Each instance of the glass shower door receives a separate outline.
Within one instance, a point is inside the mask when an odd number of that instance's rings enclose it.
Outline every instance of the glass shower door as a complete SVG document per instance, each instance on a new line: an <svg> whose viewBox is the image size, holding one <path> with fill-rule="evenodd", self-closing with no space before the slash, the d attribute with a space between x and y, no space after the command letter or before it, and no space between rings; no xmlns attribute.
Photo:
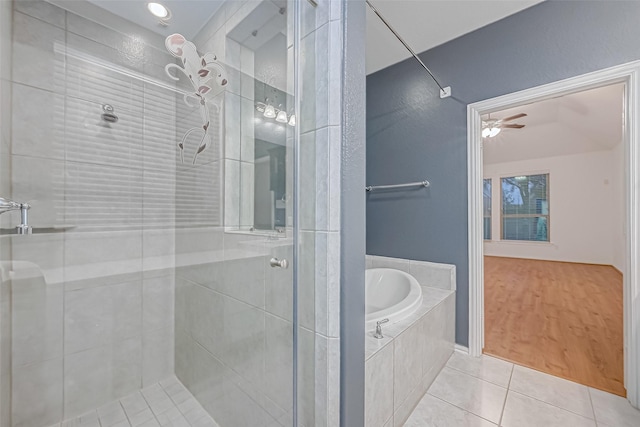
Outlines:
<svg viewBox="0 0 640 427"><path fill-rule="evenodd" d="M301 17L298 2L277 0L247 1L180 1L22 0L0 2L0 134L0 197L17 204L0 215L0 427L47 427L55 425L109 426L294 426L297 396L313 403L314 340L298 336L297 295L294 279L299 257L309 260L302 272L313 277L313 243L305 254L298 252L297 187L300 137L297 98ZM313 281L306 284L305 320L313 322ZM24 222L20 206L27 203L30 234L17 234L16 227ZM313 404L302 409L305 419L313 421ZM297 365L308 380L296 383Z"/></svg>

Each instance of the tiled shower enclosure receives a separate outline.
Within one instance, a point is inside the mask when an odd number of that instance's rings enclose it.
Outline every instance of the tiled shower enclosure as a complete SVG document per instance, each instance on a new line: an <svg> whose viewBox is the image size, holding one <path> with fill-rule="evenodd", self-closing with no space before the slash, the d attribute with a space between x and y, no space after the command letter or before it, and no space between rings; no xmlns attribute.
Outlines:
<svg viewBox="0 0 640 427"><path fill-rule="evenodd" d="M18 210L0 214L0 427L48 427L54 425L280 427L294 426L294 404L299 426L334 426L339 424L339 331L341 114L343 5L340 1L319 2L275 0L169 1L170 19L153 18L143 1L114 2L98 0L17 0L0 2L0 198L30 205L29 222L34 234L17 235ZM290 268L271 267L272 258L289 260Z"/></svg>

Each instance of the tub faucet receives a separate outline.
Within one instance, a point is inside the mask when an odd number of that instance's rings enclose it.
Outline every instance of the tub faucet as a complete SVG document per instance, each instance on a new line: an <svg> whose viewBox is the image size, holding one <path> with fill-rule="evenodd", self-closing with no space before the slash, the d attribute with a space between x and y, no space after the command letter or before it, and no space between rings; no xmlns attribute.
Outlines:
<svg viewBox="0 0 640 427"><path fill-rule="evenodd" d="M386 318L377 322L376 323L376 331L373 338L380 339L384 338L383 334L382 333L382 328L381 324L383 324L389 322L389 320L390 319Z"/></svg>

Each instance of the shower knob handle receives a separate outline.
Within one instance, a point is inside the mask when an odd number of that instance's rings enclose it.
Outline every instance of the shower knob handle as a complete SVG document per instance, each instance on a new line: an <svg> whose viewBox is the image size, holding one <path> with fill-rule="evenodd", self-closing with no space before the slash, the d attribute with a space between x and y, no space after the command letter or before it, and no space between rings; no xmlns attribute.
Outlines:
<svg viewBox="0 0 640 427"><path fill-rule="evenodd" d="M287 269L289 265L289 264L288 260L284 259L280 260L279 259L274 257L270 259L270 266L273 268L280 268Z"/></svg>

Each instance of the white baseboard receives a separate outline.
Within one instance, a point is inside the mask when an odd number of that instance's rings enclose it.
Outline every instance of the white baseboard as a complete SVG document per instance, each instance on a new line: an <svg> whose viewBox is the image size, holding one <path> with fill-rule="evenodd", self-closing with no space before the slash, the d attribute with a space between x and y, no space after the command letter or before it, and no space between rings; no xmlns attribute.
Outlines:
<svg viewBox="0 0 640 427"><path fill-rule="evenodd" d="M461 345L459 344L455 344L454 346L454 350L457 352L467 355L469 354L469 348Z"/></svg>

